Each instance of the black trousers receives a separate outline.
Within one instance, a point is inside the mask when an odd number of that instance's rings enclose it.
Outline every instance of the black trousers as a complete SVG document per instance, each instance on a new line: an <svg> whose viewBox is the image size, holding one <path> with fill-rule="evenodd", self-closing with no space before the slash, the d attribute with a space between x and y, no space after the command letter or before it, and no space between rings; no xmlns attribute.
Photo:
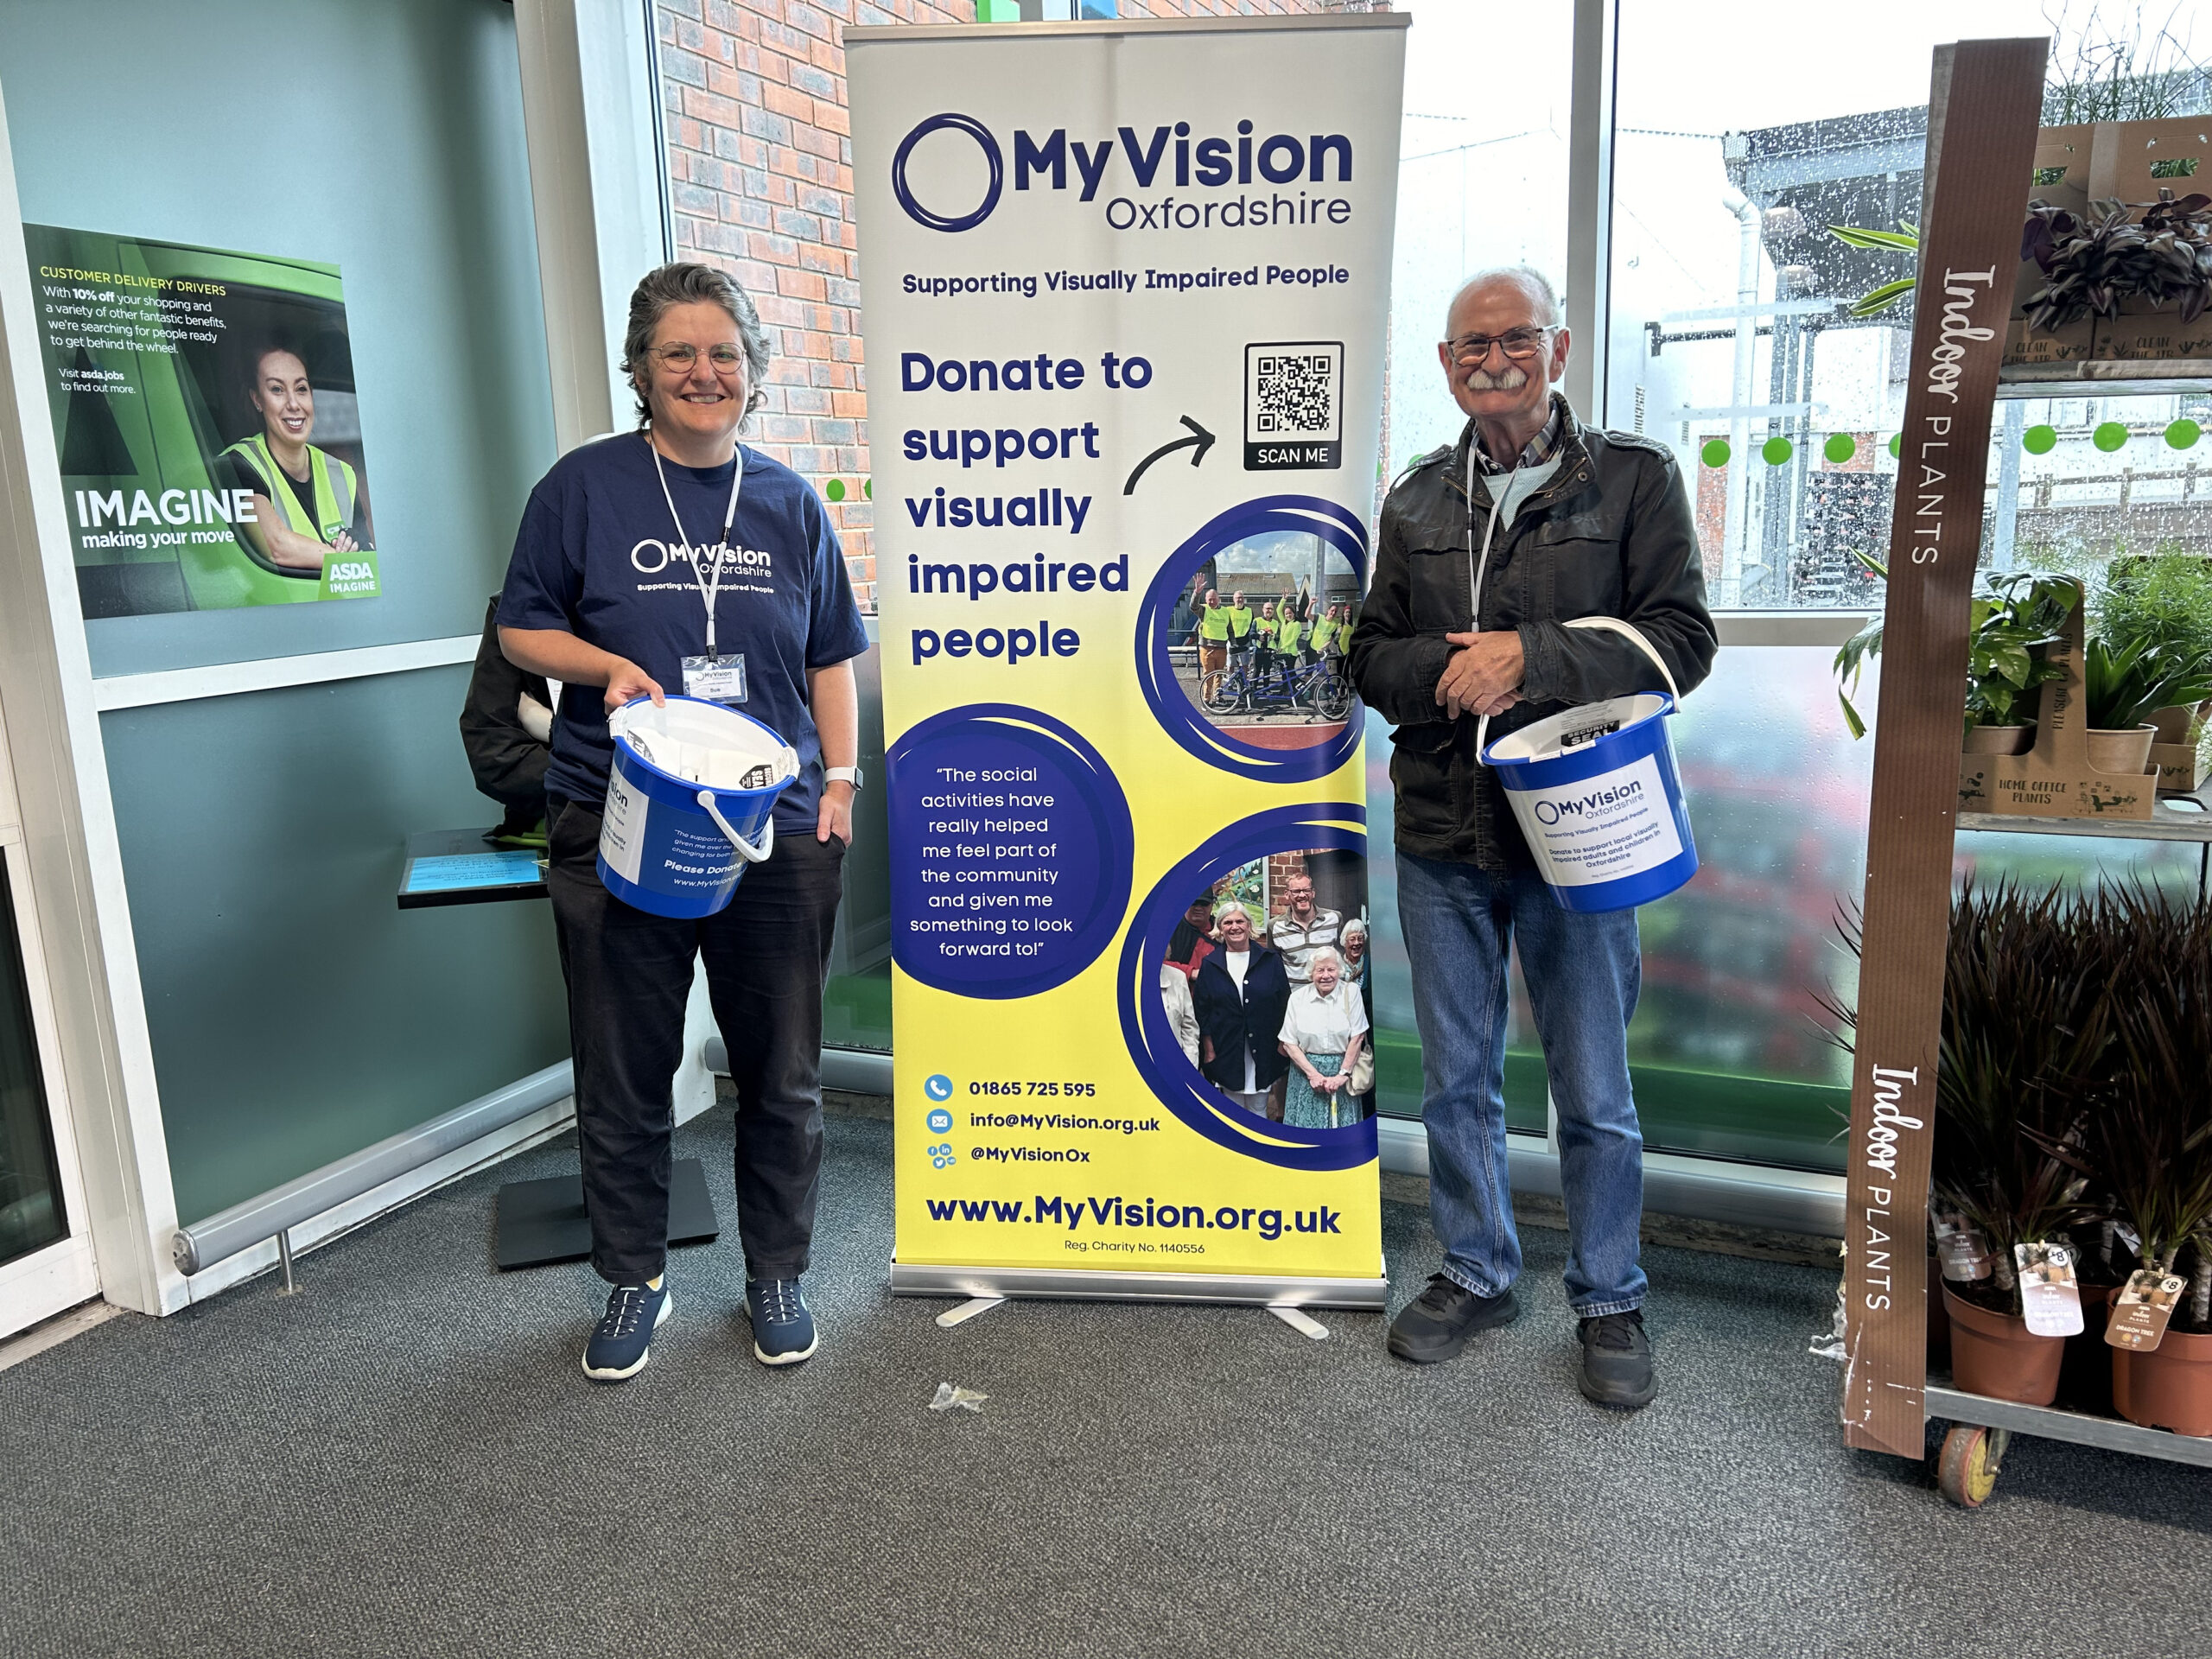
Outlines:
<svg viewBox="0 0 2212 1659"><path fill-rule="evenodd" d="M548 880L568 993L585 1203L593 1233L593 1268L611 1283L639 1283L659 1274L665 1262L675 1075L696 955L703 952L712 1010L727 1046L736 1093L735 1177L739 1230L749 1279L794 1278L807 1267L817 1205L823 1140L819 1072L823 988L841 886L844 842L779 834L771 859L747 869L725 909L702 920L665 919L634 907L607 892L594 867L601 813L574 802L555 804Z"/></svg>

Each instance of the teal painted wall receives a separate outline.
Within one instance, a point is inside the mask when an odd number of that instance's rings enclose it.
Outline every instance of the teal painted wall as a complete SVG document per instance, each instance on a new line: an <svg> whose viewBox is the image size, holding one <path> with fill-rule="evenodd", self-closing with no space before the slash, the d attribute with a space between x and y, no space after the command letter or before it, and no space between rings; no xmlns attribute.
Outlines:
<svg viewBox="0 0 2212 1659"><path fill-rule="evenodd" d="M28 220L333 262L341 266L385 584L383 599L104 620L88 628L93 671L101 677L474 633L503 573L523 499L555 455L512 16L504 0L10 0L0 7L0 70L23 212ZM550 919L542 903L399 912L392 901L406 833L491 822L497 810L473 791L455 726L467 670L454 668L117 712L102 723L181 1216L194 1220L562 1058L567 1036Z"/></svg>
<svg viewBox="0 0 2212 1659"><path fill-rule="evenodd" d="M338 264L342 277L385 596L374 600L99 620L88 631L94 674L110 676L475 632L505 561L526 493L554 458L550 403L512 6L496 0L9 0L0 6L0 77L26 220Z"/></svg>

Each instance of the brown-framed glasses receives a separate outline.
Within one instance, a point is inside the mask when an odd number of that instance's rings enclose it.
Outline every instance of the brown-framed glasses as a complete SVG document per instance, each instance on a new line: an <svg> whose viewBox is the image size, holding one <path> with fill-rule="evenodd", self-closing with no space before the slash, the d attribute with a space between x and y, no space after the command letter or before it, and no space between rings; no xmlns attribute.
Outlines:
<svg viewBox="0 0 2212 1659"><path fill-rule="evenodd" d="M648 354L664 369L687 373L693 369L700 354L699 348L688 342L678 342L650 349ZM725 374L734 372L743 363L743 352L739 345L724 342L707 348L706 354L715 372Z"/></svg>
<svg viewBox="0 0 2212 1659"><path fill-rule="evenodd" d="M1509 360L1525 361L1536 357L1544 347L1552 326L1517 328L1497 336L1466 334L1443 342L1455 362L1470 365L1478 364L1486 359L1492 346L1497 346Z"/></svg>

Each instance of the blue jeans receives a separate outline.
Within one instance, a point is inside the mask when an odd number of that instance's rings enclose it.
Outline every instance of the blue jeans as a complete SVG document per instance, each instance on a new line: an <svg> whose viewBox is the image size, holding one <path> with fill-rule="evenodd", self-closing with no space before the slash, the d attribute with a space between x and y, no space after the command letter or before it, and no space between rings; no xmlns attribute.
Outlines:
<svg viewBox="0 0 2212 1659"><path fill-rule="evenodd" d="M1399 906L1424 1061L1423 1113L1428 1136L1433 1226L1445 1249L1444 1274L1477 1295L1496 1296L1514 1284L1523 1262L1510 1206L1503 1085L1510 948L1517 942L1557 1116L1560 1171L1571 1241L1564 1279L1574 1313L1587 1318L1640 1307L1648 1285L1639 1264L1643 1141L1629 1079L1625 1035L1640 987L1640 950L1634 911L1583 915L1561 909L1533 869L1501 876L1469 866L1397 853Z"/></svg>

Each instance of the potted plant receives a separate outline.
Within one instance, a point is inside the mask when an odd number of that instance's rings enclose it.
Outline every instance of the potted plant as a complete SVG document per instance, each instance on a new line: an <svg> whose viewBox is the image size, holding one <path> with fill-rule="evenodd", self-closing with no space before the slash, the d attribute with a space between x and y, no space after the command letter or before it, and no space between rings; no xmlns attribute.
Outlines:
<svg viewBox="0 0 2212 1659"><path fill-rule="evenodd" d="M2140 775L2145 769L2157 729L2147 718L2153 711L2177 704L2190 705L2212 696L2212 665L2190 664L2175 652L2138 639L2118 645L2101 637L2089 640L2083 654L2083 697L2090 766L2101 772Z"/></svg>
<svg viewBox="0 0 2212 1659"><path fill-rule="evenodd" d="M2147 557L2115 557L2093 601L2096 634L2118 647L2140 643L2183 664L2212 673L2212 560L2169 546ZM2150 710L2146 717L2156 730L2155 744L2196 749L2212 703L2175 702Z"/></svg>
<svg viewBox="0 0 2212 1659"><path fill-rule="evenodd" d="M2113 1194L2113 1219L2126 1229L2139 1266L2162 1274L2184 1272L2190 1282L2158 1344L2150 1351L2112 1350L2113 1402L2120 1412L2137 1422L2194 1435L2212 1435L2212 906L2171 905L2153 892L2124 889L2108 901L2121 976L2110 989L2117 1033L2109 1097L2092 1121L2083 1155L2067 1151L2062 1160L2086 1173L2092 1170Z"/></svg>
<svg viewBox="0 0 2212 1659"><path fill-rule="evenodd" d="M2044 659L2044 648L2056 636L2075 601L2076 588L2070 579L2034 571L1983 573L1972 599L1962 746L1967 753L2018 754L2031 747L2034 733L2034 704L2030 694L2063 671ZM1866 663L1881 652L1884 619L1878 615L1840 648L1833 664L1847 724L1854 738L1863 737L1866 727L1851 701ZM1860 563L1885 581L1887 569L1873 559L1859 554Z"/></svg>
<svg viewBox="0 0 2212 1659"><path fill-rule="evenodd" d="M2088 1181L2080 1156L2096 1080L2111 1039L2110 956L2107 944L2062 886L2031 894L2007 884L1983 892L1968 885L1955 903L1946 961L1930 1183L1936 1206L1959 1217L1980 1237L1991 1268L1987 1280L1944 1281L1955 1382L1967 1391L2034 1404L2049 1404L2056 1395L2065 1339L2029 1332L2022 1311L2013 1247L2058 1238L2078 1216Z"/></svg>

